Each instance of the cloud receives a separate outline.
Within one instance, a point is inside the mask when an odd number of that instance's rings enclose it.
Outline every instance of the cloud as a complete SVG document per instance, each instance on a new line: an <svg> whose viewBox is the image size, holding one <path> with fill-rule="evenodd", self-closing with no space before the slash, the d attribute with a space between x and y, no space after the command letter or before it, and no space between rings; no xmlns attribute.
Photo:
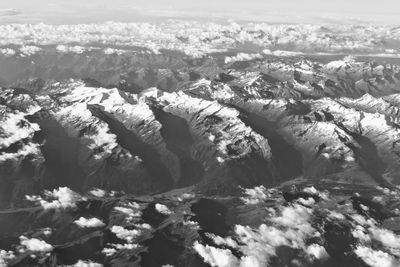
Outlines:
<svg viewBox="0 0 400 267"><path fill-rule="evenodd" d="M262 59L263 57L261 54L257 53L250 54L246 53L239 53L235 56L231 57L226 57L225 59L225 63L228 64L236 62L245 61L249 61L257 59Z"/></svg>
<svg viewBox="0 0 400 267"><path fill-rule="evenodd" d="M104 50L104 54L109 55L115 54L117 55L121 55L125 53L126 52L128 51L124 50L111 48L107 48L105 49Z"/></svg>
<svg viewBox="0 0 400 267"><path fill-rule="evenodd" d="M240 251L243 256L239 259L234 256L229 249L219 249L208 245L204 246L196 242L194 248L201 255L206 262L214 266L229 266L223 264L231 264L230 266L244 266L259 267L268 266L271 257L275 256L277 248L281 246L288 246L296 249L300 249L307 253L320 258L324 258L323 248L316 245L312 247L307 247L305 241L318 232L312 227L311 222L312 209L295 203L286 207L281 207L279 214L270 217L265 224L261 224L258 228L253 228L249 226L237 225L235 227L233 236L224 238L211 234L208 236L218 245L223 245Z"/></svg>
<svg viewBox="0 0 400 267"><path fill-rule="evenodd" d="M22 56L28 56L28 57L33 55L40 51L42 51L42 49L36 46L28 45L24 45L26 46L22 46L19 50Z"/></svg>
<svg viewBox="0 0 400 267"><path fill-rule="evenodd" d="M248 196L242 197L241 196L241 200L247 205L252 205L261 203L265 201L269 196L265 187L263 186L257 186L259 187L255 187L252 189L244 189L244 194Z"/></svg>
<svg viewBox="0 0 400 267"><path fill-rule="evenodd" d="M369 244L373 242L376 243L380 243L382 249L390 252L395 255L400 256L400 236L396 234L391 230L379 227L378 222L371 218L365 218L363 215L355 214L351 216L355 228L352 231L352 235L356 238L363 244ZM392 196L396 198L398 196Z"/></svg>
<svg viewBox="0 0 400 267"><path fill-rule="evenodd" d="M306 250L309 255L312 256L316 259L321 260L325 260L329 258L330 257L329 255L323 246L316 244L312 244L308 246Z"/></svg>
<svg viewBox="0 0 400 267"><path fill-rule="evenodd" d="M227 246L231 248L237 248L238 246L237 242L230 237L223 238L219 236L213 234L207 233L206 232L207 237L211 238L212 239L214 243L221 246L222 245Z"/></svg>
<svg viewBox="0 0 400 267"><path fill-rule="evenodd" d="M114 210L125 215L126 216L125 219L128 223L129 222L135 219L139 219L142 215L141 208L139 204L135 202L129 202L122 206L118 206L114 207Z"/></svg>
<svg viewBox="0 0 400 267"><path fill-rule="evenodd" d="M0 266L8 266L7 262L8 263L11 260L15 258L15 256L13 252L14 251L10 251L0 250Z"/></svg>
<svg viewBox="0 0 400 267"><path fill-rule="evenodd" d="M116 251L123 250L131 250L136 249L140 246L138 244L127 243L123 244L106 244L111 247L108 247L104 248L101 252L107 256L111 256L118 252Z"/></svg>
<svg viewBox="0 0 400 267"><path fill-rule="evenodd" d="M82 228L92 228L103 227L106 225L102 221L97 218L93 218L87 219L83 217L80 217L78 220L74 221L75 224Z"/></svg>
<svg viewBox="0 0 400 267"><path fill-rule="evenodd" d="M225 249L221 249L206 245L206 246L203 245L196 241L193 246L193 247L198 254L204 259L204 261L212 266L225 267L231 267L238 266L239 261L238 260L232 253L230 250Z"/></svg>
<svg viewBox="0 0 400 267"><path fill-rule="evenodd" d="M0 9L0 17L11 16L15 16L20 14L21 12L18 11L14 9Z"/></svg>
<svg viewBox="0 0 400 267"><path fill-rule="evenodd" d="M101 198L105 197L107 193L105 192L107 191L97 188L94 189L90 191L89 190L89 194L90 194L96 197Z"/></svg>
<svg viewBox="0 0 400 267"><path fill-rule="evenodd" d="M87 48L80 46L72 46L62 45L58 45L56 48L56 49L58 52L67 53L72 53L81 54L88 50Z"/></svg>
<svg viewBox="0 0 400 267"><path fill-rule="evenodd" d="M53 250L53 246L45 242L45 241L34 238L28 239L27 237L23 236L21 236L20 239L20 244L26 248L27 250L35 252L49 252Z"/></svg>
<svg viewBox="0 0 400 267"><path fill-rule="evenodd" d="M83 53L91 49L90 44L101 42L109 48L102 48L106 54L119 54L124 53L117 47L126 46L128 51L139 47L144 48L144 52L159 53L162 49L177 50L193 57L200 57L213 53L232 51L239 52L236 56L226 58L227 63L238 61L258 59L262 58L261 50L266 54L285 57L312 54L332 54L389 55L400 55L400 50L387 47L387 40L400 40L400 31L388 26L342 25L329 25L325 26L298 24L300 25L252 23L243 23L219 24L211 22L201 23L194 21L167 21L163 23L122 23L110 22L98 24L51 25L41 24L26 24L0 25L0 46L17 45L21 46L20 51L23 56L29 56L41 51L41 46L50 45L56 45L58 50L64 52ZM243 44L252 44L252 50L243 50Z"/></svg>
<svg viewBox="0 0 400 267"><path fill-rule="evenodd" d="M375 227L371 227L369 231L370 231L374 239L380 241L383 245L387 247L396 249L400 249L400 236L399 236L395 234L391 231L386 229L382 229ZM399 255L400 257L400 252Z"/></svg>
<svg viewBox="0 0 400 267"><path fill-rule="evenodd" d="M301 52L292 51L288 51L278 50L272 51L268 49L264 49L266 50L263 50L263 53L267 55L271 55L281 57L287 57L300 56L305 54Z"/></svg>
<svg viewBox="0 0 400 267"><path fill-rule="evenodd" d="M138 229L134 229L130 230L125 228L121 226L113 226L110 230L119 238L125 240L129 243L133 243L134 240L143 234L143 231L147 231L151 229L151 226L148 224L135 224L134 226Z"/></svg>
<svg viewBox="0 0 400 267"><path fill-rule="evenodd" d="M155 203L155 209L160 213L166 215L170 215L172 212L168 207L162 204L157 203L156 205Z"/></svg>
<svg viewBox="0 0 400 267"><path fill-rule="evenodd" d="M357 246L356 250L354 251L356 255L360 258L366 263L372 267L398 267L400 264L395 258L387 253L384 252L379 250L374 250L368 247L361 246Z"/></svg>
<svg viewBox="0 0 400 267"><path fill-rule="evenodd" d="M33 143L27 143L29 144L24 144L17 152L13 153L1 153L0 156L0 162L10 160L16 160L16 159L24 157L28 155L35 155L40 154L40 145Z"/></svg>
<svg viewBox="0 0 400 267"><path fill-rule="evenodd" d="M90 261L79 260L78 262L73 265L73 267L101 267L104 265Z"/></svg>
<svg viewBox="0 0 400 267"><path fill-rule="evenodd" d="M27 200L38 203L45 209L58 209L75 208L77 203L78 202L84 200L82 196L77 193L66 187L61 187L52 191L45 191L44 196L45 194L45 200L40 196L26 196Z"/></svg>
<svg viewBox="0 0 400 267"><path fill-rule="evenodd" d="M2 55L7 56L9 57L12 56L16 54L16 51L14 49L8 48L4 48L0 49L0 54L4 54Z"/></svg>

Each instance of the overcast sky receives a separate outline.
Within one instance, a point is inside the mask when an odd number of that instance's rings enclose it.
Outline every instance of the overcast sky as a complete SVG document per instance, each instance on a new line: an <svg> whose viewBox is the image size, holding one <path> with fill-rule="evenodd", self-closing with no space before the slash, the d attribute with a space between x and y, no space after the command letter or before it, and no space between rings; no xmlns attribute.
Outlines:
<svg viewBox="0 0 400 267"><path fill-rule="evenodd" d="M169 0L0 0L0 23L13 23L17 22L34 23L38 22L53 23L73 23L102 22L111 20L118 21L132 21L153 20L162 17L201 17L205 19L212 18L255 20L262 20L270 22L298 22L302 23L335 22L349 23L356 22L364 22L400 24L400 0L306 0Z"/></svg>

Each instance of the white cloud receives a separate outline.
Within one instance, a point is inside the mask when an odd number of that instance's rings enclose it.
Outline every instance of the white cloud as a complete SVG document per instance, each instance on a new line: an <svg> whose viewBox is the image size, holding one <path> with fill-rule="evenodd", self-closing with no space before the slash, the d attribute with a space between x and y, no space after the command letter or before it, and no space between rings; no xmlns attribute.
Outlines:
<svg viewBox="0 0 400 267"><path fill-rule="evenodd" d="M127 52L127 51L119 49L110 48L106 48L104 51L105 54L108 55L114 54L118 55L121 55Z"/></svg>
<svg viewBox="0 0 400 267"><path fill-rule="evenodd" d="M58 45L56 48L57 51L64 53L70 53L81 54L88 50L87 48L80 46L74 46L62 45Z"/></svg>
<svg viewBox="0 0 400 267"><path fill-rule="evenodd" d="M111 256L121 250L132 250L136 249L140 247L138 244L126 243L124 244L107 244L107 245L112 247L104 248L101 252L107 256Z"/></svg>
<svg viewBox="0 0 400 267"><path fill-rule="evenodd" d="M252 205L261 203L265 201L269 196L265 187L261 185L262 186L255 187L252 189L244 189L244 194L246 195L245 197L241 197L241 200L247 205Z"/></svg>
<svg viewBox="0 0 400 267"><path fill-rule="evenodd" d="M329 211L328 216L329 218L334 219L344 220L346 217L342 214L338 212L329 210L328 213Z"/></svg>
<svg viewBox="0 0 400 267"><path fill-rule="evenodd" d="M185 221L183 221L183 225L184 225L194 230L200 230L200 226L199 226L198 222L193 221L189 220Z"/></svg>
<svg viewBox="0 0 400 267"><path fill-rule="evenodd" d="M0 267L5 267L9 265L7 264L9 261L14 259L15 257L14 253L11 251L0 250Z"/></svg>
<svg viewBox="0 0 400 267"><path fill-rule="evenodd" d="M261 224L258 228L253 228L249 226L236 225L234 231L234 236L223 238L212 234L208 234L217 245L224 245L239 250L243 255L239 260L232 255L230 250L226 249L223 250L208 246L204 246L200 244L196 243L195 248L205 261L216 266L223 266L228 263L232 266L242 266L261 267L268 266L271 257L275 255L276 249L281 246L287 246L291 247L315 254L314 256L323 257L323 252L322 247L317 249L316 247L308 248L305 244L306 240L318 232L311 226L311 222L312 209L303 206L296 203L286 207L282 207L279 214L269 218L265 224ZM216 257L221 255L224 260L220 263Z"/></svg>
<svg viewBox="0 0 400 267"><path fill-rule="evenodd" d="M212 239L215 244L219 245L223 245L233 248L239 247L238 246L237 242L230 237L223 238L214 234L208 233L206 233L207 236Z"/></svg>
<svg viewBox="0 0 400 267"><path fill-rule="evenodd" d="M290 57L303 55L305 54L301 52L289 51L278 50L272 51L268 49L264 49L266 50L263 50L263 53L267 55L273 55L279 57Z"/></svg>
<svg viewBox="0 0 400 267"><path fill-rule="evenodd" d="M104 265L90 261L79 260L76 264L73 265L73 267L101 267Z"/></svg>
<svg viewBox="0 0 400 267"><path fill-rule="evenodd" d="M301 205L294 204L290 206L283 208L281 216L273 218L270 220L280 225L286 226L290 229L297 229L300 233L307 234L311 233L313 230L309 222L310 216L312 214L312 210Z"/></svg>
<svg viewBox="0 0 400 267"><path fill-rule="evenodd" d="M374 250L368 247L361 246L357 246L356 250L354 251L358 257L359 257L366 263L372 267L398 267L400 264L395 258L387 253L378 250Z"/></svg>
<svg viewBox="0 0 400 267"><path fill-rule="evenodd" d="M231 267L238 266L239 261L238 260L232 253L230 250L225 249L221 249L206 245L206 246L203 245L196 241L193 246L193 247L196 251L204 260L204 261L212 266L225 267Z"/></svg>
<svg viewBox="0 0 400 267"><path fill-rule="evenodd" d="M20 239L20 244L26 248L27 250L35 252L49 252L53 250L53 246L45 242L45 241L34 238L28 239L27 237L23 236L21 236Z"/></svg>
<svg viewBox="0 0 400 267"><path fill-rule="evenodd" d="M22 55L31 55L39 51L38 46L47 45L63 45L57 48L62 51L72 51L80 53L92 43L101 42L109 47L103 51L108 54L121 52L113 46L142 47L154 53L158 53L162 49L178 50L194 57L200 57L209 53L226 51L241 48L245 42L265 48L264 54L272 54L278 56L291 56L309 53L318 53L323 54L332 53L341 54L349 51L353 53L366 54L399 55L397 50L388 50L383 41L389 39L400 40L400 32L391 30L390 26L338 25L325 26L326 30L321 30L320 25L300 25L253 23L232 24L200 23L193 21L178 21L174 20L161 23L123 23L111 22L99 24L84 24L64 25L26 24L0 25L0 46L7 46L11 44L21 45ZM249 53L247 48L246 52L227 61L248 60L259 57L259 53ZM291 51L284 51L288 46L292 47ZM258 48L252 51L257 52Z"/></svg>
<svg viewBox="0 0 400 267"><path fill-rule="evenodd" d="M26 196L27 200L38 203L45 209L58 209L75 208L78 201L86 199L77 193L66 187L61 187L52 191L45 191L44 195L46 199L44 199L40 196Z"/></svg>
<svg viewBox="0 0 400 267"><path fill-rule="evenodd" d="M228 64L236 62L245 61L250 61L256 59L262 59L263 57L261 54L257 53L250 54L246 53L239 53L235 56L231 57L226 57L225 59L225 63Z"/></svg>
<svg viewBox="0 0 400 267"><path fill-rule="evenodd" d="M400 249L400 236L397 235L391 231L386 229L382 229L375 227L371 227L369 230L371 233L374 239L380 241L383 245L387 247L396 249Z"/></svg>
<svg viewBox="0 0 400 267"><path fill-rule="evenodd" d="M157 203L156 205L155 203L155 209L160 213L166 215L170 215L172 212L168 207L162 204Z"/></svg>
<svg viewBox="0 0 400 267"><path fill-rule="evenodd" d="M82 228L92 228L103 227L106 225L102 221L97 218L93 218L87 219L83 217L80 217L78 220L74 221L75 224Z"/></svg>
<svg viewBox="0 0 400 267"><path fill-rule="evenodd" d="M23 57L24 56L31 56L42 50L40 47L29 45L25 45L27 46L22 46L19 50Z"/></svg>
<svg viewBox="0 0 400 267"><path fill-rule="evenodd" d="M120 206L114 207L114 211L115 210L118 212L123 213L126 217L126 221L129 222L136 219L140 218L142 215L142 213L140 209L141 208L139 204L135 202L129 202L124 205L125 206Z"/></svg>
<svg viewBox="0 0 400 267"><path fill-rule="evenodd" d="M5 56L12 56L16 54L15 50L10 48L2 48L4 49L0 49L0 53L4 55Z"/></svg>
<svg viewBox="0 0 400 267"><path fill-rule="evenodd" d="M125 227L119 226L114 226L110 229L118 238L126 240L128 243L132 243L135 238L139 237L142 233L141 231L136 229L130 230L123 228Z"/></svg>
<svg viewBox="0 0 400 267"><path fill-rule="evenodd" d="M354 214L350 216L354 221L354 229L352 229L352 235L358 239L362 244L368 244L372 242L377 241L381 244L383 249L389 251L395 255L400 256L400 236L396 234L392 231L384 228L380 228L378 222L371 218L366 218L363 216L358 214Z"/></svg>
<svg viewBox="0 0 400 267"><path fill-rule="evenodd" d="M369 243L371 240L371 236L366 233L366 229L363 227L359 225L357 225L352 231L352 235L356 238L360 240L361 242L365 243Z"/></svg>
<svg viewBox="0 0 400 267"><path fill-rule="evenodd" d="M167 196L171 199L175 201L177 201L181 202L185 200L192 199L196 196L195 195L194 193L181 193L177 195L174 194L170 196Z"/></svg>
<svg viewBox="0 0 400 267"><path fill-rule="evenodd" d="M99 198L105 197L107 193L105 192L107 191L97 188L94 189L88 192L92 195Z"/></svg>
<svg viewBox="0 0 400 267"><path fill-rule="evenodd" d="M116 253L117 253L117 249L113 248L103 248L102 253L108 257L109 257L113 255Z"/></svg>
<svg viewBox="0 0 400 267"><path fill-rule="evenodd" d="M309 255L312 256L316 259L321 260L325 260L329 258L329 254L328 254L323 246L316 244L312 244L308 246L306 250Z"/></svg>
<svg viewBox="0 0 400 267"><path fill-rule="evenodd" d="M43 234L46 236L50 236L53 232L51 228L44 228L43 230Z"/></svg>
<svg viewBox="0 0 400 267"><path fill-rule="evenodd" d="M22 146L17 152L13 153L4 153L0 154L0 162L10 160L15 160L19 158L22 158L28 155L36 155L40 154L40 147L38 144L34 143L29 143L27 144Z"/></svg>
<svg viewBox="0 0 400 267"><path fill-rule="evenodd" d="M310 206L316 203L314 199L310 197L311 198L306 198L308 199L301 198L297 199L297 203L298 202L304 205L309 206Z"/></svg>
<svg viewBox="0 0 400 267"><path fill-rule="evenodd" d="M318 195L319 193L319 192L315 187L311 186L312 187L307 187L302 190L305 192L311 194Z"/></svg>

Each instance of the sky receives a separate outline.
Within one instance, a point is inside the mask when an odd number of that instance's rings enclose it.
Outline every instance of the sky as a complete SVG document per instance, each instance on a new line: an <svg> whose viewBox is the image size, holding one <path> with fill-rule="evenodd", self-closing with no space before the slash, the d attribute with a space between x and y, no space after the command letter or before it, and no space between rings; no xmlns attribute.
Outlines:
<svg viewBox="0 0 400 267"><path fill-rule="evenodd" d="M160 20L167 18L199 18L208 20L219 19L250 20L278 23L371 23L400 25L400 0L314 0L199 0L60 0L0 0L0 23L35 23L42 22L52 24L69 24L114 21L133 22L137 21Z"/></svg>

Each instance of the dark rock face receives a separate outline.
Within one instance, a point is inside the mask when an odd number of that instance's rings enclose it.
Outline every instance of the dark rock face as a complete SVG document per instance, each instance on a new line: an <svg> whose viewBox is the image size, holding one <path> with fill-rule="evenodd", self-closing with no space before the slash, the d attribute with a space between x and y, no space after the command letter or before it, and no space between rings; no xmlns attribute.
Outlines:
<svg viewBox="0 0 400 267"><path fill-rule="evenodd" d="M156 119L162 124L162 128L160 129L160 133L166 143L167 148L176 155L180 162L180 175L178 183L179 186L188 186L200 181L204 175L204 168L201 162L199 162L192 158L191 153L191 147L195 141L192 136L186 120L170 113L164 112L162 109L154 108L152 109Z"/></svg>
<svg viewBox="0 0 400 267"><path fill-rule="evenodd" d="M45 188L55 188L58 184L67 183L64 185L74 188L78 188L82 187L83 179L85 175L79 161L79 153L82 147L78 140L68 135L63 127L49 114L45 112L39 112L26 117L29 122L36 123L40 126L40 133L42 140L41 152L45 160L44 164L45 170L43 181L45 183Z"/></svg>

